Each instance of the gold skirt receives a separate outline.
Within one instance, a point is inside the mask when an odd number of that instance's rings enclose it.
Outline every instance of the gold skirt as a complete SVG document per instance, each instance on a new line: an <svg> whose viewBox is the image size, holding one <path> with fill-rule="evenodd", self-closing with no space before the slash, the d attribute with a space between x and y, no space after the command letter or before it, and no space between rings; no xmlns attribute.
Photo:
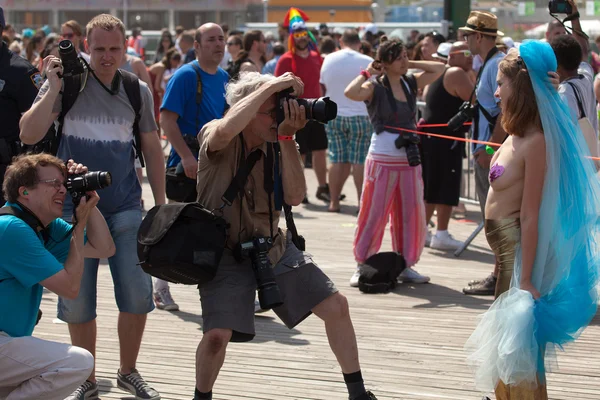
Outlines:
<svg viewBox="0 0 600 400"><path fill-rule="evenodd" d="M490 220L485 220L485 231L488 242L496 257L499 267L499 272L495 292L496 298L509 289L514 269L515 255L517 246L520 242L521 234L520 221L517 217L512 219ZM504 382L500 381L495 389L496 400L548 400L546 385L538 384L536 388L530 388L526 386L508 386Z"/></svg>
<svg viewBox="0 0 600 400"><path fill-rule="evenodd" d="M509 289L514 269L516 246L520 243L521 231L519 218L510 218L512 219L490 220L485 220L485 229L487 240L496 257L499 267L499 271L495 291L496 298Z"/></svg>

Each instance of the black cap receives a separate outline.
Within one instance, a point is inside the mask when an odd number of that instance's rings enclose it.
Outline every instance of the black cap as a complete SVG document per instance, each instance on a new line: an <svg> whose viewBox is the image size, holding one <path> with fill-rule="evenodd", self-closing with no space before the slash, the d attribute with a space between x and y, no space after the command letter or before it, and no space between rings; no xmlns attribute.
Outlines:
<svg viewBox="0 0 600 400"><path fill-rule="evenodd" d="M0 27L4 28L6 25L4 15L3 9L4 8L0 7Z"/></svg>

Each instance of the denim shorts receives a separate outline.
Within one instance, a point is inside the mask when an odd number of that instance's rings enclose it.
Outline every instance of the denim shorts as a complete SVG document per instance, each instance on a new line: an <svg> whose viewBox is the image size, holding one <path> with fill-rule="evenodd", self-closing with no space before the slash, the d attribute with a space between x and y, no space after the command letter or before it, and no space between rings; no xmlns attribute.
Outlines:
<svg viewBox="0 0 600 400"><path fill-rule="evenodd" d="M337 118L329 122L326 128L329 145L328 150L329 159L333 163L337 163L364 164L367 155L371 140L373 129L368 116L354 116L348 117L338 116Z"/></svg>
<svg viewBox="0 0 600 400"><path fill-rule="evenodd" d="M108 259L110 269L114 285L114 294L119 311L135 314L146 314L152 311L154 307L152 296L152 284L151 277L143 271L138 264L137 247L137 232L142 220L141 209L122 211L105 218L116 247L116 253ZM59 297L58 308L58 319L68 323L85 323L96 319L97 279L99 260L86 258L84 264L84 269L78 298L71 300Z"/></svg>

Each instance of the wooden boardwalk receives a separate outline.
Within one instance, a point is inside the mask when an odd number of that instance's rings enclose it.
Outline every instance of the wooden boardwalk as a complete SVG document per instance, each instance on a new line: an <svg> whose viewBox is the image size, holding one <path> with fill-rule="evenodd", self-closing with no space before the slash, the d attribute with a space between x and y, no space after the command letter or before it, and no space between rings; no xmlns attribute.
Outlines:
<svg viewBox="0 0 600 400"><path fill-rule="evenodd" d="M393 293L382 295L366 295L347 285L354 270L352 242L356 218L356 193L349 180L344 190L349 198L344 203L341 214L327 213L325 206L312 198L313 204L296 208L296 222L316 261L349 299L360 352L363 375L369 388L381 399L416 400L435 399L480 400L482 395L474 390L472 376L464 361L463 345L475 326L477 316L489 307L491 299L487 297L467 297L460 290L469 279L485 277L491 271L492 257L482 233L459 259L451 253L425 249L416 270L431 277L431 283L424 285L399 285ZM328 346L322 322L313 315L294 330L288 330L271 311L256 317L257 336L253 342L229 345L226 360L214 390L214 399L268 399L272 400L309 399L345 400L347 396L340 370ZM168 400L193 398L196 348L202 334L198 291L192 286L171 285L171 291L180 308L179 312L154 311L149 316L137 369ZM559 357L560 372L549 375L549 396L556 400L599 400L600 394L600 319L596 318L578 341ZM108 266L104 263L99 272L97 373L103 399L132 399L116 387L116 372L119 366L119 350L117 334L117 313ZM44 317L34 332L37 337L69 343L68 326L55 320L57 298L52 294L45 294L42 303ZM451 221L450 231L459 239L464 240L477 225L478 211L470 206L469 220ZM311 194L316 186L313 171L306 170ZM148 183L143 187L146 204L153 204ZM381 249L391 250L388 232Z"/></svg>

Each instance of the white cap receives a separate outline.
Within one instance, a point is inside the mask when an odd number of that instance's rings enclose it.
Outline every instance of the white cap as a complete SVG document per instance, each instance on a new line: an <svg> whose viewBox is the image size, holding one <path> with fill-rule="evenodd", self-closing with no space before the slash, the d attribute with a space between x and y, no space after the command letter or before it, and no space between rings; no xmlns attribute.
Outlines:
<svg viewBox="0 0 600 400"><path fill-rule="evenodd" d="M439 45L436 53L433 54L432 57L447 60L449 56L452 47L452 43L444 42Z"/></svg>
<svg viewBox="0 0 600 400"><path fill-rule="evenodd" d="M376 25L372 23L370 23L366 25L364 29L366 31L364 32L369 32L374 35L375 35L378 33L378 29Z"/></svg>
<svg viewBox="0 0 600 400"><path fill-rule="evenodd" d="M502 40L502 42L506 45L508 49L516 47L514 40L510 37L503 37Z"/></svg>

